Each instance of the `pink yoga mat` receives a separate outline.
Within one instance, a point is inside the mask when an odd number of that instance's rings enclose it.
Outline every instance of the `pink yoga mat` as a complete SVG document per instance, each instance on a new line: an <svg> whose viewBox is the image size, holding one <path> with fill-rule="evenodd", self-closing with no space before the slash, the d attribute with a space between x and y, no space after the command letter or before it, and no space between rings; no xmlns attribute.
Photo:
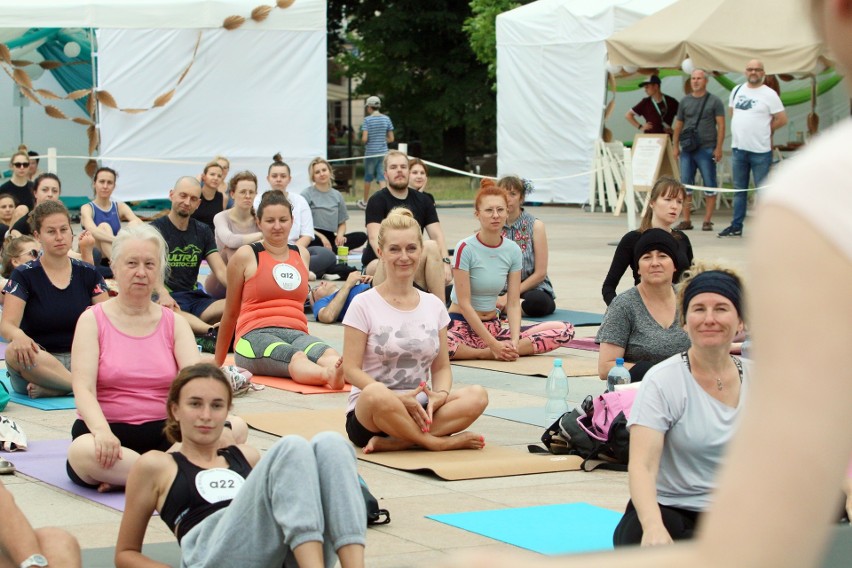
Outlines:
<svg viewBox="0 0 852 568"><path fill-rule="evenodd" d="M595 338L576 338L571 340L565 347L581 350L599 352L600 348L599 344L595 343Z"/></svg>
<svg viewBox="0 0 852 568"><path fill-rule="evenodd" d="M27 450L9 453L5 452L0 453L2 457L12 462L19 473L29 476L61 489L120 511L124 511L125 505L125 496L123 491L104 493L99 493L95 490L75 485L68 477L66 471L66 455L71 439L62 440L44 440L30 441Z"/></svg>

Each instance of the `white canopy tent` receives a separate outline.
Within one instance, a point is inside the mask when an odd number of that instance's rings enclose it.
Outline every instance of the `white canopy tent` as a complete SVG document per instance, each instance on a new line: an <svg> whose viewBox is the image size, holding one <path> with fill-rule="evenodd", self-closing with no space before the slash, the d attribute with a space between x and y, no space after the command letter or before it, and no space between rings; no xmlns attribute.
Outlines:
<svg viewBox="0 0 852 568"><path fill-rule="evenodd" d="M296 0L287 8L273 8L263 22L252 21L251 12L263 3L253 0L83 0L72 3L61 0L0 0L0 10L5 28L95 28L97 32L97 89L109 91L121 108L150 108L156 98L172 89L191 61L192 67L166 106L135 115L99 105L100 153L104 163L120 171L117 199L165 198L176 177L200 173L199 165L164 162L153 164L125 158L205 162L219 154L230 157L233 171L250 168L262 178L273 153L280 151L291 166L294 179L292 188L298 190L308 185L306 170L309 160L326 152L326 48L325 3L319 0ZM246 21L232 32L222 28L224 20L239 15ZM73 168L82 162L60 163L62 169ZM200 33L201 41L193 63L193 51ZM64 154L61 140L55 140L59 153ZM79 127L81 138L85 139L85 127Z"/></svg>
<svg viewBox="0 0 852 568"><path fill-rule="evenodd" d="M513 173L535 180L536 192L529 199L542 202L585 203L589 192L589 175L592 165L594 143L600 136L606 84L606 37L671 4L675 0L540 0L497 16L497 124L498 170L501 175Z"/></svg>

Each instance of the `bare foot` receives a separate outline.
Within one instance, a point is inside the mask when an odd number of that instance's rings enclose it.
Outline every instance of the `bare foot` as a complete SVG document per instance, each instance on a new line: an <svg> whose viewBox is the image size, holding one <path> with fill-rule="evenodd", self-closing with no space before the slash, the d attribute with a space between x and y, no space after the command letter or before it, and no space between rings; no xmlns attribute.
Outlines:
<svg viewBox="0 0 852 568"><path fill-rule="evenodd" d="M477 449L483 449L485 446L485 441L483 436L479 434L471 432L462 432L458 434L450 436L445 436L438 439L442 442L436 449L441 451L446 450Z"/></svg>
<svg viewBox="0 0 852 568"><path fill-rule="evenodd" d="M363 449L365 454L375 453L379 452L396 451L408 449L414 446L413 443L395 438L390 437L374 436Z"/></svg>
<svg viewBox="0 0 852 568"><path fill-rule="evenodd" d="M28 395L31 399L65 396L69 394L69 392L52 389L31 383L28 383L27 387Z"/></svg>
<svg viewBox="0 0 852 568"><path fill-rule="evenodd" d="M329 387L334 390L341 390L345 384L345 380L342 365L342 356L336 362L333 368L324 368L323 375Z"/></svg>
<svg viewBox="0 0 852 568"><path fill-rule="evenodd" d="M114 491L118 489L118 487L117 487L105 482L101 482L96 490L100 493L106 493Z"/></svg>

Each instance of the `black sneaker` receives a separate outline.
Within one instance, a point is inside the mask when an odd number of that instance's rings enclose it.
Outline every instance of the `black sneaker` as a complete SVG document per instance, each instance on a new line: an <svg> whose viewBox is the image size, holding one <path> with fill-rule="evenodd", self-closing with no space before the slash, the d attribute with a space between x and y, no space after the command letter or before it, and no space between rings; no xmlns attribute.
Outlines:
<svg viewBox="0 0 852 568"><path fill-rule="evenodd" d="M741 237L743 233L741 228L736 228L732 226L729 226L716 235L720 238L729 237Z"/></svg>

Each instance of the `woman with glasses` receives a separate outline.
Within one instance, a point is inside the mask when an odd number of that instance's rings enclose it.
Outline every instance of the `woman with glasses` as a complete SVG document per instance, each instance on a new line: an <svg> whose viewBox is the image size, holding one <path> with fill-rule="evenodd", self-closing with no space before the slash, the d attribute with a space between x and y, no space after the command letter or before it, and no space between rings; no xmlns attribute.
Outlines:
<svg viewBox="0 0 852 568"><path fill-rule="evenodd" d="M0 187L0 195L7 194L12 196L18 204L11 222L10 226L18 219L24 216L35 207L35 202L33 196L33 183L29 178L30 157L25 146L22 145L12 156L9 163L9 166L12 172L12 178Z"/></svg>
<svg viewBox="0 0 852 568"><path fill-rule="evenodd" d="M302 247L288 244L293 217L291 204L282 191L270 190L263 194L256 219L263 240L239 248L229 261L225 305L217 339L215 358L218 365L223 364L233 337L236 364L255 374L290 378L299 383L341 389L344 383L339 354L322 340L309 334L304 308L309 293L308 278L309 253Z"/></svg>
<svg viewBox="0 0 852 568"><path fill-rule="evenodd" d="M3 319L0 323L0 333L9 343L6 352L6 362L12 386L15 391L33 398L66 395L71 391L70 357L71 346L78 318L90 305L107 300L106 284L92 265L70 258L68 254L73 238L70 216L65 206L59 201L47 201L34 208L32 219L35 237L40 242L43 253L38 259L20 265L12 271L3 291L5 295Z"/></svg>
<svg viewBox="0 0 852 568"><path fill-rule="evenodd" d="M574 336L573 326L567 322L551 321L528 327L521 327L520 289L523 258L520 247L502 234L508 215L508 196L506 190L496 187L492 179L484 179L475 199L475 214L480 224L480 230L475 234L459 242L456 247L453 265L454 283L449 311L451 320L447 334L450 359L494 359L512 362L521 356L545 353L567 344ZM506 320L497 306L498 296L506 288Z"/></svg>

